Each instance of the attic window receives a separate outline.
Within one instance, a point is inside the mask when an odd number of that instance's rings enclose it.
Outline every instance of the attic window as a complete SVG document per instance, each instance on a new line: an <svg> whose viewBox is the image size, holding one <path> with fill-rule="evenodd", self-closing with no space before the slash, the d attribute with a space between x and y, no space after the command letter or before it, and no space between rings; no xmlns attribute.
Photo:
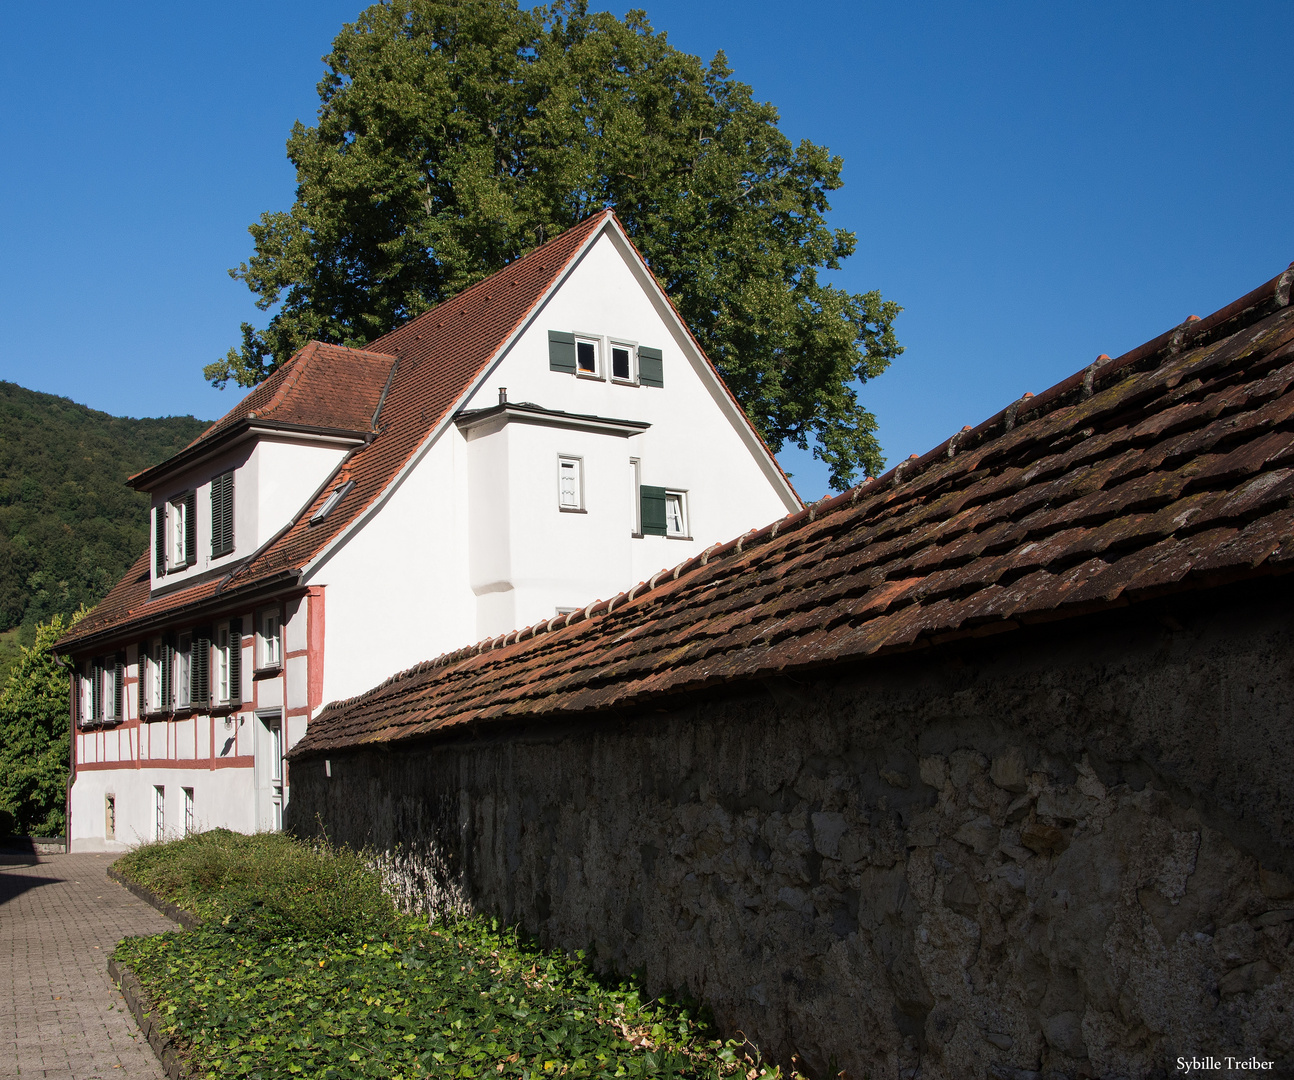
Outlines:
<svg viewBox="0 0 1294 1080"><path fill-rule="evenodd" d="M356 483L352 480L344 483L335 489L324 503L311 518L309 524L313 525L323 521L335 507L351 490Z"/></svg>

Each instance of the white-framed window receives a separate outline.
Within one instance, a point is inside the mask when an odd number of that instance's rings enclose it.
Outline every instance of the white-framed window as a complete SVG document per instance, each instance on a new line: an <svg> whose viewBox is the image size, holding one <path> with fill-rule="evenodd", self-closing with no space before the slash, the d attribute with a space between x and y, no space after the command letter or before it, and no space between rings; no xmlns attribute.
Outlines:
<svg viewBox="0 0 1294 1080"><path fill-rule="evenodd" d="M686 492L666 489L665 497L666 535L676 537L689 537Z"/></svg>
<svg viewBox="0 0 1294 1080"><path fill-rule="evenodd" d="M592 336L575 334L576 370L576 375L592 378L601 378L601 359L602 343L600 338Z"/></svg>
<svg viewBox="0 0 1294 1080"><path fill-rule="evenodd" d="M169 684L164 675L167 662L166 644L160 639L155 639L150 646L151 655L147 655L146 694L146 709L148 714L164 713L171 707L167 698L169 691Z"/></svg>
<svg viewBox="0 0 1294 1080"><path fill-rule="evenodd" d="M230 699L230 636L228 624L217 627L214 652L215 677L214 684L216 702L222 704L228 703Z"/></svg>
<svg viewBox="0 0 1294 1080"><path fill-rule="evenodd" d="M188 534L188 522L189 500L185 494L168 502L166 513L167 545L167 569L181 568L187 565L186 539Z"/></svg>
<svg viewBox="0 0 1294 1080"><path fill-rule="evenodd" d="M560 510L577 512L585 510L582 459L578 457L560 456L558 460L558 504Z"/></svg>
<svg viewBox="0 0 1294 1080"><path fill-rule="evenodd" d="M194 790L191 786L182 788L184 808L184 819L183 823L185 836L193 834L196 830L196 824L194 812Z"/></svg>
<svg viewBox="0 0 1294 1080"><path fill-rule="evenodd" d="M186 709L190 707L192 700L191 694L192 688L192 654L193 642L191 634L185 633L178 636L174 659L174 686L175 708Z"/></svg>
<svg viewBox="0 0 1294 1080"><path fill-rule="evenodd" d="M94 658L85 664L80 681L78 720L83 727L119 722L124 719L124 663L119 655Z"/></svg>
<svg viewBox="0 0 1294 1080"><path fill-rule="evenodd" d="M259 614L257 637L257 647L258 669L278 668L282 663L282 641L281 614L279 608L264 609Z"/></svg>
<svg viewBox="0 0 1294 1080"><path fill-rule="evenodd" d="M631 526L631 537L642 537L642 512L640 495L641 477L641 464L638 458L629 458L630 486Z"/></svg>
<svg viewBox="0 0 1294 1080"><path fill-rule="evenodd" d="M165 788L161 784L154 787L155 795L155 806L154 839L162 841L165 837Z"/></svg>
<svg viewBox="0 0 1294 1080"><path fill-rule="evenodd" d="M103 662L103 719L107 722L119 722L124 719L124 666L119 657L107 657Z"/></svg>
<svg viewBox="0 0 1294 1080"><path fill-rule="evenodd" d="M611 379L615 382L631 384L636 383L636 348L633 344L613 339L609 341L610 371Z"/></svg>

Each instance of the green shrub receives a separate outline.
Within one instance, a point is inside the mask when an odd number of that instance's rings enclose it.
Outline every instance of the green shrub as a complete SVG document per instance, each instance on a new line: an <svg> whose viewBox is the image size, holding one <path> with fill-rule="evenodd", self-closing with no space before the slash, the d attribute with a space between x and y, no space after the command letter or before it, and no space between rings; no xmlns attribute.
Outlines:
<svg viewBox="0 0 1294 1080"><path fill-rule="evenodd" d="M179 839L142 845L121 857L115 865L120 872L160 896L205 918L262 938L279 935L311 939L337 935L387 932L393 924L396 910L381 889L380 882L355 852L300 841L279 833L245 835L218 828Z"/></svg>

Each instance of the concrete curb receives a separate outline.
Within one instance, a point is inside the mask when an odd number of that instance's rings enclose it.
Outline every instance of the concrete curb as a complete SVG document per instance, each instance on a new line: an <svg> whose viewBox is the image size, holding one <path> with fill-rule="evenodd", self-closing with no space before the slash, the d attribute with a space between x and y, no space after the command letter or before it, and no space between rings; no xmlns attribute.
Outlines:
<svg viewBox="0 0 1294 1080"><path fill-rule="evenodd" d="M194 930L202 921L194 914L162 899L150 891L127 878L110 865L107 869L107 877L114 881L179 924L186 930Z"/></svg>
<svg viewBox="0 0 1294 1080"><path fill-rule="evenodd" d="M156 1055L169 1080L188 1080L189 1074L183 1064L176 1046L162 1030L149 1006L145 992L132 970L109 958L107 967L110 977L119 987L124 998L141 1031Z"/></svg>

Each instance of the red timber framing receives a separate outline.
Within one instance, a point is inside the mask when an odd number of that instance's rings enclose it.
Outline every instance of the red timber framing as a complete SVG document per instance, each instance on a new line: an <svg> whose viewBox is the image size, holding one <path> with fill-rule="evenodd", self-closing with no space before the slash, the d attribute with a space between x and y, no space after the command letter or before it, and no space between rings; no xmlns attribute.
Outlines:
<svg viewBox="0 0 1294 1080"><path fill-rule="evenodd" d="M311 714L322 704L324 645L324 588L316 586L240 611L224 612L212 620L218 623L241 616L241 702L235 705L208 705L141 716L140 646L137 641L119 647L127 656L123 674L123 715L118 721L98 726L81 722L80 707L85 656L78 658L68 681L72 772L155 769L215 770L233 768L253 769L255 762L251 735L239 731L240 723L250 723L261 709L281 711L287 746L303 735ZM257 616L273 606L305 618L304 634L283 624L280 634L304 641L305 648L284 648L282 662L267 670L258 668ZM234 739L234 753L221 753L221 742ZM147 636L151 640L173 628L162 627ZM305 672L299 672L296 664L304 660Z"/></svg>

